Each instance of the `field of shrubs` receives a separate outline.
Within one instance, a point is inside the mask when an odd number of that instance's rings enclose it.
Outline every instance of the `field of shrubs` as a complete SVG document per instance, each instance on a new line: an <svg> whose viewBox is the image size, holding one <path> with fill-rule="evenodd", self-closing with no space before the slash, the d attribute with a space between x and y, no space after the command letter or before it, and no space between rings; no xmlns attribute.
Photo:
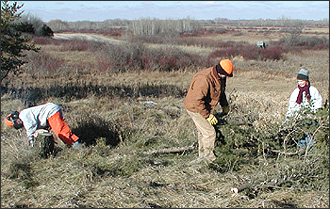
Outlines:
<svg viewBox="0 0 330 209"><path fill-rule="evenodd" d="M286 207L307 208L329 208L329 33L297 34L289 30L272 30L265 28L261 31L252 26L228 30L197 30L193 33L145 35L125 33L117 29L115 35L88 30L73 32L100 35L119 41L115 43L91 41L82 38L66 40L42 37L35 37L30 41L40 48L40 52L27 52L25 59L29 62L24 65L18 75L10 75L1 83L1 207L6 208L210 208L282 208ZM199 70L215 65L222 58L232 59L234 66L234 77L228 78L226 92L230 105L230 113L222 118L217 126L216 161L210 164L195 161L198 156L197 130L183 106L183 101L193 75ZM3 119L10 112L52 101L61 106L67 123L75 134L79 136L84 147L80 151L68 148L57 138L55 149L49 157L45 157L41 146L28 147L25 131L11 129L4 124ZM300 68L309 68L311 84L318 89L324 100L324 108L311 117L284 123L289 96L296 86L296 77ZM316 141L313 147L298 147L297 142L306 133ZM258 48L255 41L263 37L267 44L267 48ZM221 108L217 107L215 112L221 112ZM64 34L73 31L60 31ZM270 33L274 36L270 41Z"/></svg>

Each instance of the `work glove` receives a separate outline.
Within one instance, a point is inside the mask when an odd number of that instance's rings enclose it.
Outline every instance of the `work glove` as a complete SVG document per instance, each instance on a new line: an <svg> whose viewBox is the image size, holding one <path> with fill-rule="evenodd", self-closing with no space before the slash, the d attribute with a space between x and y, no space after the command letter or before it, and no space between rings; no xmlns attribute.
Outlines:
<svg viewBox="0 0 330 209"><path fill-rule="evenodd" d="M51 135L48 130L43 129L39 129L35 131L33 135L34 137L35 138L39 136L39 135L44 136L51 136Z"/></svg>
<svg viewBox="0 0 330 209"><path fill-rule="evenodd" d="M217 118L212 114L211 113L207 119L206 120L211 124L209 125L213 125L212 126L217 124L218 122Z"/></svg>
<svg viewBox="0 0 330 209"><path fill-rule="evenodd" d="M229 106L226 106L222 107L223 114L226 115L229 113Z"/></svg>

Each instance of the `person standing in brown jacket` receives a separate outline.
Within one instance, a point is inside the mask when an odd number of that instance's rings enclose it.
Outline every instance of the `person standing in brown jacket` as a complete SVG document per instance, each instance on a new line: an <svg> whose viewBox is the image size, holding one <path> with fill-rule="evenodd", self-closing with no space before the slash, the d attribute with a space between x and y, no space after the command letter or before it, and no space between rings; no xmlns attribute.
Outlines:
<svg viewBox="0 0 330 209"><path fill-rule="evenodd" d="M214 161L216 157L214 153L214 149L216 137L216 132L214 127L218 122L217 118L211 113L218 103L221 105L224 115L228 114L229 110L229 105L225 94L226 78L233 76L233 63L228 59L223 59L215 66L204 69L194 75L186 96L184 102L184 106L188 113L191 117L195 124L198 132L199 158L204 159L210 162Z"/></svg>

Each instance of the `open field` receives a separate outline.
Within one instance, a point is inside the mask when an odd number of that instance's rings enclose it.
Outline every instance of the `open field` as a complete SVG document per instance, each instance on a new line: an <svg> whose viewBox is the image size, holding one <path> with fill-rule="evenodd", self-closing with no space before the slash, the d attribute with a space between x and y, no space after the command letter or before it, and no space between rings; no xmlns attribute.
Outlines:
<svg viewBox="0 0 330 209"><path fill-rule="evenodd" d="M310 69L310 83L317 88L325 101L329 99L329 50L304 50L286 53L281 60L246 60L240 56L230 57L234 65L234 77L228 78L226 91L232 108L227 118L229 123L220 127L227 143L236 142L231 152L240 154L241 158L234 160L227 158L227 153L221 151L221 144L216 151L218 167L194 162L198 154L197 147L197 133L193 123L183 106L184 97L193 75L204 67L188 68L170 71L144 70L120 72L103 71L99 61L102 57L98 51L78 50L67 50L64 45L46 44L41 46L42 53L62 63L78 66L68 70L61 65L52 72L33 70L8 79L7 87L2 89L1 104L1 208L73 208L77 207L110 208L280 208L288 207L301 208L329 208L329 134L321 132L325 142L318 141L318 146L306 155L273 154L266 148L273 143L268 141L283 122L290 94L296 86L296 76L301 67ZM41 104L47 102L52 102L61 105L67 123L82 140L85 146L82 150L67 149L62 142L58 140L56 155L46 159L39 156L40 150L28 148L24 130L20 131L12 130L5 126L3 118L13 110L20 110L31 104ZM220 39L228 41L240 41L244 40L253 44L258 40L276 40L282 36L275 32L262 35L242 30L239 36L231 34L213 35L211 39ZM207 54L214 48L181 45L177 47L188 53ZM193 146L194 150L187 150L178 153L150 154L152 150L168 149ZM235 194L231 189L248 183L254 186ZM166 48L167 44L145 44L151 48ZM237 125L233 119L247 120L246 124ZM314 29L323 32L329 37L329 29ZM221 158L227 160L220 168ZM329 127L328 117L323 127ZM250 147L245 146L243 142L252 143ZM66 36L57 33L55 37ZM115 38L121 41L126 41L121 38Z"/></svg>

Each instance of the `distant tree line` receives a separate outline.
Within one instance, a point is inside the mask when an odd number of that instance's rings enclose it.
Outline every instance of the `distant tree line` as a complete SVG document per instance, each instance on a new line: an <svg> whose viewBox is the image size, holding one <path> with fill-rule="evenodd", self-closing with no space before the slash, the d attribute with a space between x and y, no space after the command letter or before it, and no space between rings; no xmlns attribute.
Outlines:
<svg viewBox="0 0 330 209"><path fill-rule="evenodd" d="M226 25L241 26L262 27L291 27L295 26L316 27L329 27L329 20L327 19L319 20L317 21L311 20L291 19L284 17L283 17L279 19L261 19L263 18L252 20L230 20L226 18L216 18L212 20L203 21L205 25Z"/></svg>
<svg viewBox="0 0 330 209"><path fill-rule="evenodd" d="M200 30L204 26L198 21L189 19L169 20L164 20L145 18L147 19L133 20L133 21L117 19L112 20L108 20L101 22L80 21L74 22L67 22L59 20L54 20L47 23L55 32L67 31L90 30L109 30L115 27L124 27L135 35L156 35L162 33L170 34L173 33L180 33L190 31Z"/></svg>
<svg viewBox="0 0 330 209"><path fill-rule="evenodd" d="M147 35L168 34L174 34L192 31L196 31L201 29L203 28L202 24L199 21L193 20L189 19L170 20L148 19L143 19L132 21L128 27L128 31L129 29L135 35Z"/></svg>
<svg viewBox="0 0 330 209"><path fill-rule="evenodd" d="M57 19L51 21L46 24L50 27L51 27L54 32L68 31L87 30L97 30L101 29L105 30L120 26L125 27L126 27L130 24L130 20L124 20L118 19L108 20L100 22L98 21L94 22L88 21L84 21L68 22Z"/></svg>
<svg viewBox="0 0 330 209"><path fill-rule="evenodd" d="M86 21L68 22L60 20L52 20L46 24L55 32L86 30L108 30L120 27L124 28L136 35L156 35L162 33L180 33L194 31L201 29L207 26L210 27L214 26L216 27L222 25L228 25L244 27L282 27L329 27L329 20L327 19L317 21L309 20L290 19L283 17L280 19L275 20L269 19L243 20L231 20L224 18L216 18L213 20L193 20L189 18L179 19L175 20L171 19L162 20L154 18L146 18L138 20L129 20L115 19L98 22Z"/></svg>

